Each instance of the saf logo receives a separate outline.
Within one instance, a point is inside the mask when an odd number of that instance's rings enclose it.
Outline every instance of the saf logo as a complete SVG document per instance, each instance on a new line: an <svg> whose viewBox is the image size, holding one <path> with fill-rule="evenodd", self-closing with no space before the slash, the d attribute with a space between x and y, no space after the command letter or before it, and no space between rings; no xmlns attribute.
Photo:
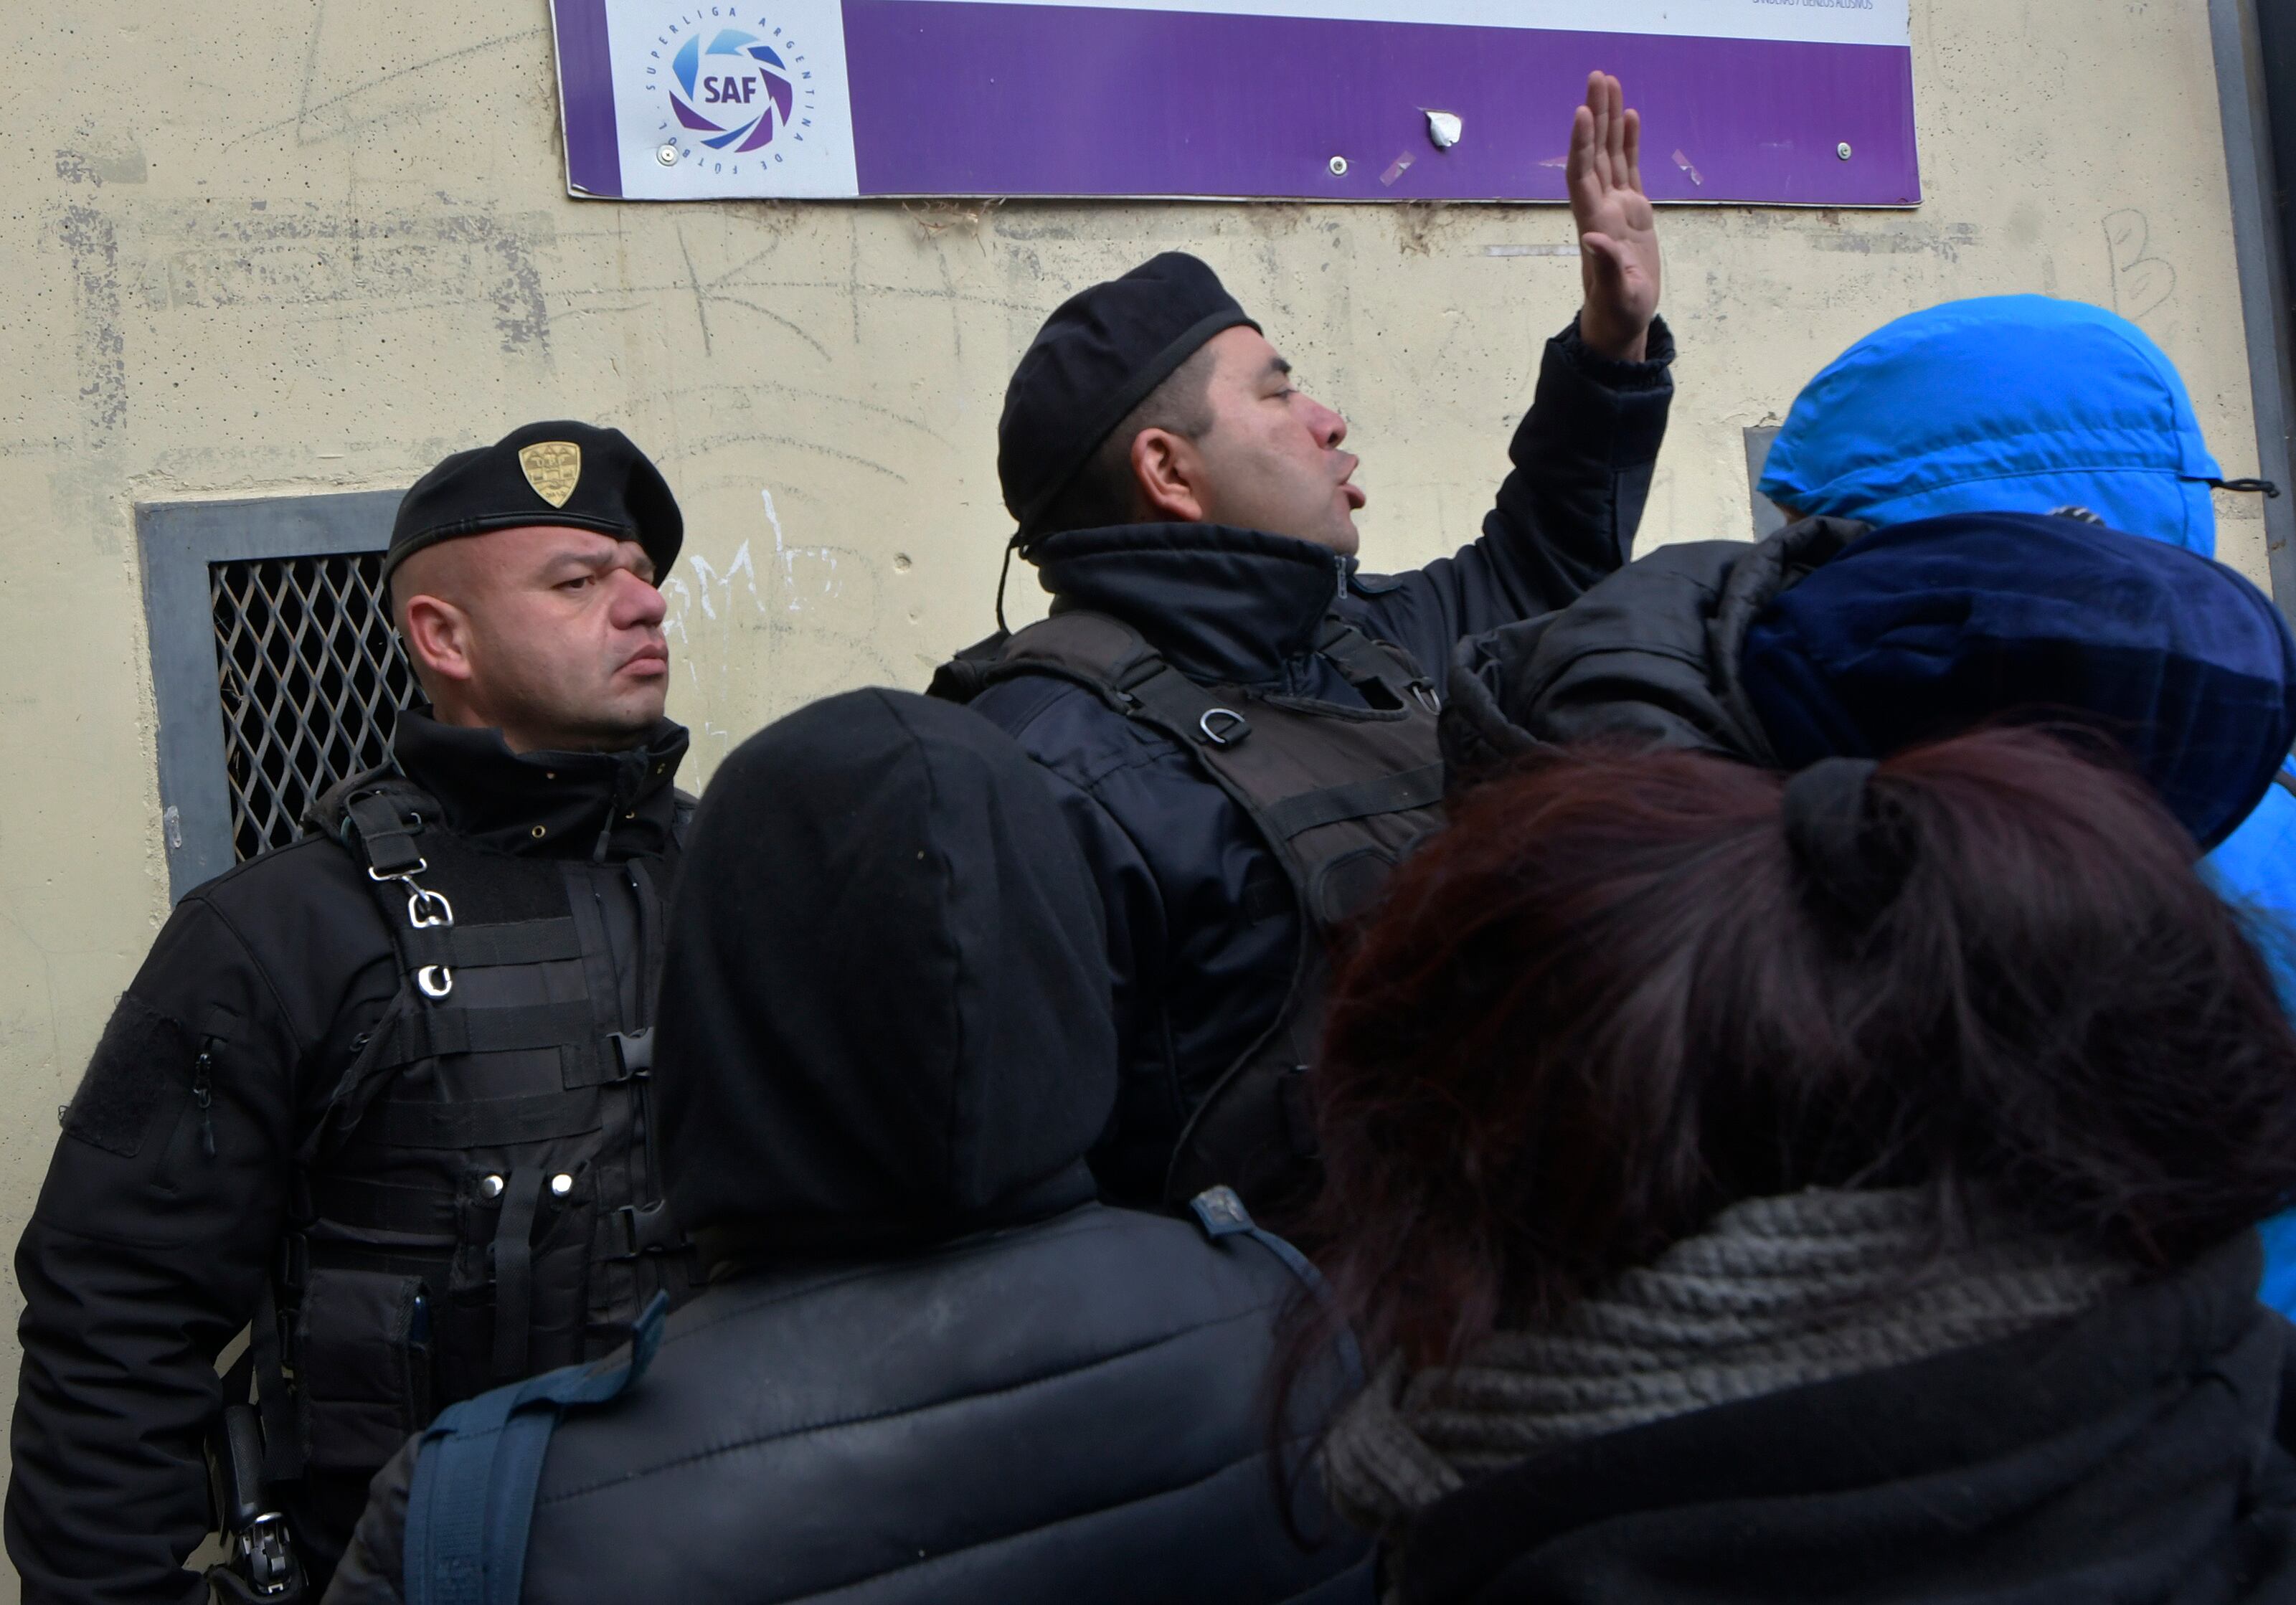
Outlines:
<svg viewBox="0 0 2296 1605"><path fill-rule="evenodd" d="M724 28L704 45L701 33L690 36L674 53L670 67L676 84L668 90L672 109L680 125L700 136L700 144L737 156L768 145L793 115L796 92L789 67L773 47L757 36L736 28Z"/></svg>

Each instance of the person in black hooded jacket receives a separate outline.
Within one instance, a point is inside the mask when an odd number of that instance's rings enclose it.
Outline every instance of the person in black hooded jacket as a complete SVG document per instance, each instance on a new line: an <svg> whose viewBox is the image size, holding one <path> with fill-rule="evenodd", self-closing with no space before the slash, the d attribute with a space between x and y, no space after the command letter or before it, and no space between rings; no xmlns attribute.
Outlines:
<svg viewBox="0 0 2296 1605"><path fill-rule="evenodd" d="M672 1204L714 1272L709 1290L669 1319L656 1358L619 1401L561 1425L542 1470L521 1597L530 1601L662 1599L725 1601L1276 1601L1363 1591L1359 1544L1301 1545L1279 1509L1263 1384L1279 1315L1301 1288L1283 1255L1248 1234L1210 1241L1194 1224L1101 1207L1084 1159L1114 1099L1115 1035L1098 897L1045 789L1017 747L975 715L904 693L865 690L814 705L749 741L719 768L696 822L664 979L658 1074ZM328 1599L339 1605L393 1605L404 1596L409 1481L418 1483L419 1438L385 1472ZM1295 1401L1288 1437L1301 1443L1321 1419L1315 1396ZM1295 1526L1333 1525L1301 1482ZM1325 1366L1309 1395L1329 1397L1339 1376Z"/></svg>

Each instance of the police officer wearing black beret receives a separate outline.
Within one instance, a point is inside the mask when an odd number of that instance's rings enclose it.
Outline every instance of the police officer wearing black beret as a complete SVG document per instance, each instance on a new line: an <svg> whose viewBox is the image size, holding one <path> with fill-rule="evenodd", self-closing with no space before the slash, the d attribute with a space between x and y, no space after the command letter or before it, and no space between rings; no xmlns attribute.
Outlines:
<svg viewBox="0 0 2296 1605"><path fill-rule="evenodd" d="M213 1583L223 1598L259 1597L291 1551L312 1597L324 1588L377 1468L443 1404L611 1348L657 1291L684 1297L690 1258L661 1205L647 1104L653 995L686 800L673 787L688 734L662 717L668 672L660 582L679 552L683 520L663 476L620 431L549 421L442 462L401 503L386 561L393 618L430 706L399 715L388 767L343 782L316 805L304 839L236 868L184 897L116 1009L75 1096L15 1265L26 1305L5 1535L27 1601L186 1605L210 1587L180 1564L219 1519L241 1554ZM209 1455L237 1471L211 1516ZM215 1362L242 1327L252 1339L224 1378Z"/></svg>
<svg viewBox="0 0 2296 1605"><path fill-rule="evenodd" d="M1638 169L1639 127L1614 78L1595 73L1575 116L1568 171L1586 293L1578 319L1548 344L1534 401L1509 449L1513 464L1475 542L1416 571L1374 576L1357 569L1356 515L1366 502L1343 418L1302 392L1276 347L1201 260L1174 251L1078 294L1052 314L1017 366L1000 424L998 465L1018 551L1054 597L1052 618L971 648L936 676L935 693L965 700L1015 737L1044 769L1102 887L1123 1029L1123 1093L1095 1165L1113 1200L1178 1204L1214 1181L1237 1185L1256 1206L1290 1202L1314 1183L1306 1071L1315 1052L1326 938L1375 894L1387 869L1439 820L1443 782L1435 722L1462 638L1563 606L1627 559L1666 424L1672 342L1657 317L1660 252ZM1423 406L1441 409L1447 389L1442 373L1425 374Z"/></svg>

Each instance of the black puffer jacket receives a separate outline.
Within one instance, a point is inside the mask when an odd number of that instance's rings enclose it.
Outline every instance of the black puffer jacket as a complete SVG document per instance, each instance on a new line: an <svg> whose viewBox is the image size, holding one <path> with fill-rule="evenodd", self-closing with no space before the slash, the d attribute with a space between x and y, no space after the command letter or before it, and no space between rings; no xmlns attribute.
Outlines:
<svg viewBox="0 0 2296 1605"><path fill-rule="evenodd" d="M1716 541L1664 546L1635 561L1564 609L1463 641L1456 649L1441 725L1445 760L1460 778L1549 743L1562 744L1603 734L1766 763L1775 761L1767 736L1740 682L1739 667L1747 632L1765 608L1784 589L1837 554L1871 526L1822 517L1799 522L1758 544Z"/></svg>
<svg viewBox="0 0 2296 1605"><path fill-rule="evenodd" d="M1832 518L1806 520L1759 544L1712 543L1660 550L1599 584L1567 609L1462 643L1441 736L1455 782L1513 754L1601 735L1710 752L1792 770L1827 756L1882 757L2007 717L2087 729L2115 747L2204 848L2224 840L2272 787L2296 729L2296 639L2268 600L2234 572L2200 556L2074 518L2016 513L1963 513L1882 528Z"/></svg>
<svg viewBox="0 0 2296 1605"><path fill-rule="evenodd" d="M2079 1319L1925 1361L1719 1406L1546 1453L1456 1493L1419 1518L1403 1551L1401 1597L1411 1605L1734 1605L1750 1601L1888 1605L2258 1605L2296 1599L2296 1412L2291 1412L2289 1323L2255 1301L2261 1251L2247 1236L2179 1273L2123 1292Z"/></svg>
<svg viewBox="0 0 2296 1605"><path fill-rule="evenodd" d="M659 1070L673 1204L719 1270L711 1289L672 1317L652 1367L617 1404L570 1419L550 1443L528 1552L524 1599L749 1601L1265 1601L1368 1596L1361 1546L1348 1539L1303 1550L1284 1529L1268 1462L1265 1380L1279 1315L1300 1289L1278 1256L1246 1237L1210 1241L1191 1224L1102 1207L1083 1159L1114 1097L1114 1036L1098 900L1038 776L1008 740L967 711L897 692L859 692L815 706L751 740L720 768L697 822L665 981ZM328 1600L340 1605L394 1605L400 1598L411 1451L388 1470ZM1303 1444L1340 1377L1312 1380L1286 1436ZM1306 1486L1300 1516L1309 1528L1335 1527Z"/></svg>
<svg viewBox="0 0 2296 1605"><path fill-rule="evenodd" d="M1360 708L1363 699L1314 647L1330 614L1409 652L1440 690L1460 639L1565 605L1627 561L1645 501L1670 405L1673 341L1661 321L1652 330L1648 362L1615 364L1590 355L1571 328L1548 343L1533 405L1509 446L1513 464L1476 542L1418 570L1374 577L1318 545L1266 533L1212 525L1144 525L1064 533L1037 542L1031 555L1055 609L1084 608L1123 618L1188 677ZM1107 905L1124 1074L1115 1122L1094 1161L1109 1198L1144 1204L1160 1200L1171 1152L1189 1114L1214 1081L1269 1028L1286 999L1302 935L1286 873L1246 815L1189 755L1071 681L1027 675L990 687L971 706L1013 736L1046 773Z"/></svg>

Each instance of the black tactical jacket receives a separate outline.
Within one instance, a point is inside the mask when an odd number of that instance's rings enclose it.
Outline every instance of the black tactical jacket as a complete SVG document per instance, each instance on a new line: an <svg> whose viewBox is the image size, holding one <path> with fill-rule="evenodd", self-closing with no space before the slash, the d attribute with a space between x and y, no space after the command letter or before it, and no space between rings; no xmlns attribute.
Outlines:
<svg viewBox="0 0 2296 1605"><path fill-rule="evenodd" d="M1441 691L1459 639L1562 607L1628 560L1670 408L1673 342L1662 321L1652 327L1646 363L1618 364L1587 354L1573 326L1548 343L1534 402L1510 445L1513 465L1476 543L1414 572L1370 577L1322 547L1261 532L1205 525L1150 525L1066 533L1037 542L1032 555L1055 608L1103 611L1130 624L1184 676L1360 707L1361 698L1315 645L1329 614L1406 651ZM1012 734L1045 769L1092 866L1108 910L1125 1072L1117 1115L1093 1164L1110 1199L1137 1204L1159 1200L1175 1140L1203 1093L1273 1024L1288 995L1302 927L1283 870L1242 810L1178 747L1127 718L1090 691L1054 676L1025 676L995 684L970 705Z"/></svg>
<svg viewBox="0 0 2296 1605"><path fill-rule="evenodd" d="M5 1537L28 1601L182 1602L205 1598L206 1585L178 1566L212 1525L201 1437L221 1402L215 1357L255 1314L296 1204L298 1160L344 1074L402 987L401 966L374 889L342 845L317 835L250 862L196 889L177 905L115 1012L75 1098L14 1265L27 1306L19 1329L24 1355L13 1423ZM619 754L511 754L495 732L452 728L409 713L398 724L394 754L408 777L439 800L454 834L475 853L557 861L589 893L619 964L623 1013L650 1010L640 955L650 940L628 865L671 854L685 731L665 721L642 749ZM365 1474L313 1475L288 1503L305 1563L323 1580L363 1503Z"/></svg>

